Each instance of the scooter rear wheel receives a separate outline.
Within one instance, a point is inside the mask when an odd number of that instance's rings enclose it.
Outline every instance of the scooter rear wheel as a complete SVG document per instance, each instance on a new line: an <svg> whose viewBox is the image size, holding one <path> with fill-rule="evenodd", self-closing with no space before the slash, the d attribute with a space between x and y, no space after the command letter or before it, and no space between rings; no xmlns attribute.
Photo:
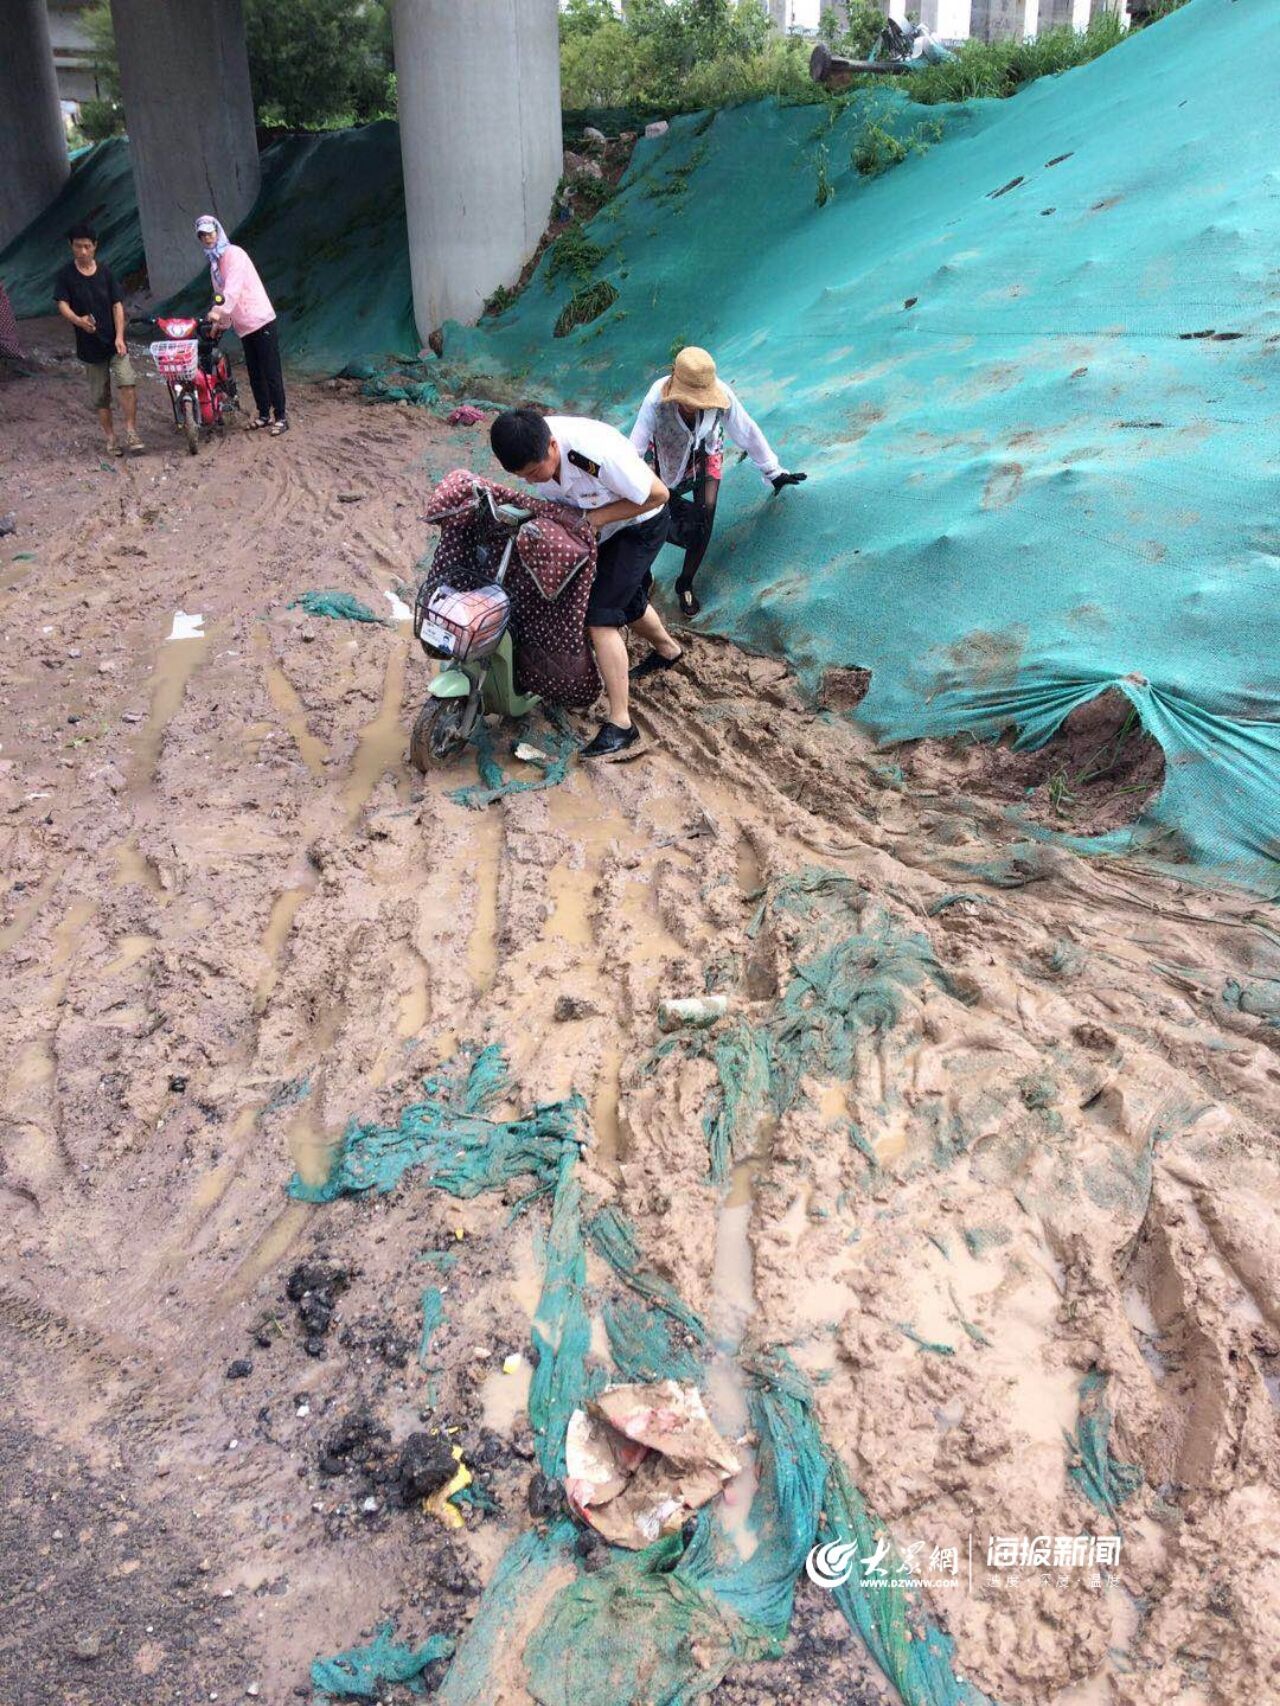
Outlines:
<svg viewBox="0 0 1280 1706"><path fill-rule="evenodd" d="M466 701L430 698L424 705L415 722L410 741L410 759L416 769L425 774L432 768L446 763L455 757L465 744L462 728Z"/></svg>

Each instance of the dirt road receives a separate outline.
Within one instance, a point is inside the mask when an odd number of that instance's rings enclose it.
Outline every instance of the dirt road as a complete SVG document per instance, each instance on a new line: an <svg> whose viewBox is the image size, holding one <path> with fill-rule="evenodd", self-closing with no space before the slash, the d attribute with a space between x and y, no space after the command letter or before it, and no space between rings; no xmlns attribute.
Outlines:
<svg viewBox="0 0 1280 1706"><path fill-rule="evenodd" d="M102 461L74 366L49 360L40 376L1 390L4 498L19 527L0 547L0 847L1 853L0 1385L4 1391L0 1699L77 1706L310 1697L306 1667L393 1616L410 1639L463 1630L504 1547L531 1522L526 1362L504 1375L537 1310L545 1211L415 1189L316 1207L285 1196L291 1173L322 1179L349 1119L390 1121L462 1042L504 1044L519 1107L580 1090L592 1112L591 1187L626 1210L649 1257L728 1343L785 1344L813 1378L824 1432L897 1542L973 1548L974 1581L939 1604L964 1672L1004 1706L1223 1703L1278 1695L1280 1298L1275 927L1270 908L1032 843L939 752L906 775L847 720L804 703L781 666L693 636L688 663L641 700L645 755L472 811L448 796L473 770L422 781L402 758L427 668L386 594L412 581L426 486L446 468L479 459L480 434L318 386L300 392L288 439L237 434L190 460L145 392L145 457ZM655 1056L657 1000L720 988L753 1024L823 999L795 993L796 966L832 950L865 991L887 978L892 1012L844 1011L803 1058L782 1112L733 1137L726 1188L709 1184L705 1120L720 1104L714 1059L693 1047ZM787 1658L735 1672L717 1694L730 1702L891 1698L823 1590L804 1583ZM394 1450L416 1429L450 1425L497 1508L471 1510L458 1533L395 1497ZM1082 1379L1105 1377L1113 1456L1142 1474L1121 1512L1090 1507L1075 1482ZM1124 1552L1111 1571L988 1568L990 1537L1120 1533ZM289 601L327 586L358 594L385 625L313 619ZM445 1279L445 1321L420 1359L423 1287ZM711 1393L725 1427L742 1428L732 1377ZM203 617L201 638L169 639L176 612Z"/></svg>

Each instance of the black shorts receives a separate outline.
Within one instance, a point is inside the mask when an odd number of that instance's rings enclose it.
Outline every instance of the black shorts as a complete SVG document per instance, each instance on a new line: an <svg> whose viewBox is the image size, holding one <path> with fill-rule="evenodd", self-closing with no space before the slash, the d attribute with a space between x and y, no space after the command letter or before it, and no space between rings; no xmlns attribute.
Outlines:
<svg viewBox="0 0 1280 1706"><path fill-rule="evenodd" d="M590 594L586 617L587 626L623 627L639 619L647 608L652 580L651 567L667 537L668 511L665 503L660 512L645 522L626 526L610 537L599 547L596 575Z"/></svg>

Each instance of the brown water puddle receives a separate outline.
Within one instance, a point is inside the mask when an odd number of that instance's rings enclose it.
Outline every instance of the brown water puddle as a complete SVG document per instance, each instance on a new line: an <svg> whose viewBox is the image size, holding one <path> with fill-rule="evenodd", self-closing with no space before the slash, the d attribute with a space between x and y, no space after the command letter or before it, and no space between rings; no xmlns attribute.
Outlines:
<svg viewBox="0 0 1280 1706"><path fill-rule="evenodd" d="M151 706L147 720L140 730L135 745L129 782L135 791L146 790L153 783L166 730L181 704L189 681L210 650L211 636L207 634L199 637L175 640L166 639L159 645L150 682Z"/></svg>
<svg viewBox="0 0 1280 1706"><path fill-rule="evenodd" d="M120 887L135 884L144 888L148 893L158 896L164 892L159 872L153 862L141 853L132 837L115 849L116 868L113 880L114 886Z"/></svg>
<svg viewBox="0 0 1280 1706"><path fill-rule="evenodd" d="M304 706L295 688L279 665L272 663L266 667L266 684L272 703L280 713L305 765L313 777L320 779L325 776L326 749L323 742L310 732Z"/></svg>
<svg viewBox="0 0 1280 1706"><path fill-rule="evenodd" d="M101 975L104 979L120 976L142 960L156 946L156 938L145 934L126 934L117 938L114 944L118 956L104 968Z"/></svg>
<svg viewBox="0 0 1280 1706"><path fill-rule="evenodd" d="M408 739L402 712L408 650L407 642L399 641L389 656L384 679L382 704L377 716L362 730L344 791L344 808L353 823L385 774L394 773L398 787L407 777L406 762Z"/></svg>
<svg viewBox="0 0 1280 1706"><path fill-rule="evenodd" d="M606 1045L596 1089L591 1104L592 1124L601 1160L611 1163L626 1160L630 1149L630 1134L620 1108L620 1090L623 1055L622 1043L616 1037Z"/></svg>
<svg viewBox="0 0 1280 1706"><path fill-rule="evenodd" d="M260 946L268 963L256 984L253 1006L254 1015L261 1015L266 1009L278 981L280 960L295 918L303 902L312 891L315 883L303 883L285 890L276 897Z"/></svg>

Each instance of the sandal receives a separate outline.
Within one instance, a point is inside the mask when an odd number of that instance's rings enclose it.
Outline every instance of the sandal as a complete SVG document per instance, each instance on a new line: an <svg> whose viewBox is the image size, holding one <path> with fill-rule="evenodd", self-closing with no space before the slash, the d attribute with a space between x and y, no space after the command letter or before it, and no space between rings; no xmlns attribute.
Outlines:
<svg viewBox="0 0 1280 1706"><path fill-rule="evenodd" d="M701 610L701 605L693 590L692 585L678 585L676 589L680 609L683 616L688 617L696 616Z"/></svg>
<svg viewBox="0 0 1280 1706"><path fill-rule="evenodd" d="M289 423L287 418L281 418L272 423L268 430L271 436L281 436L289 430Z"/></svg>
<svg viewBox="0 0 1280 1706"><path fill-rule="evenodd" d="M247 423L247 430L256 431L269 428L270 422L267 417L258 416Z"/></svg>

